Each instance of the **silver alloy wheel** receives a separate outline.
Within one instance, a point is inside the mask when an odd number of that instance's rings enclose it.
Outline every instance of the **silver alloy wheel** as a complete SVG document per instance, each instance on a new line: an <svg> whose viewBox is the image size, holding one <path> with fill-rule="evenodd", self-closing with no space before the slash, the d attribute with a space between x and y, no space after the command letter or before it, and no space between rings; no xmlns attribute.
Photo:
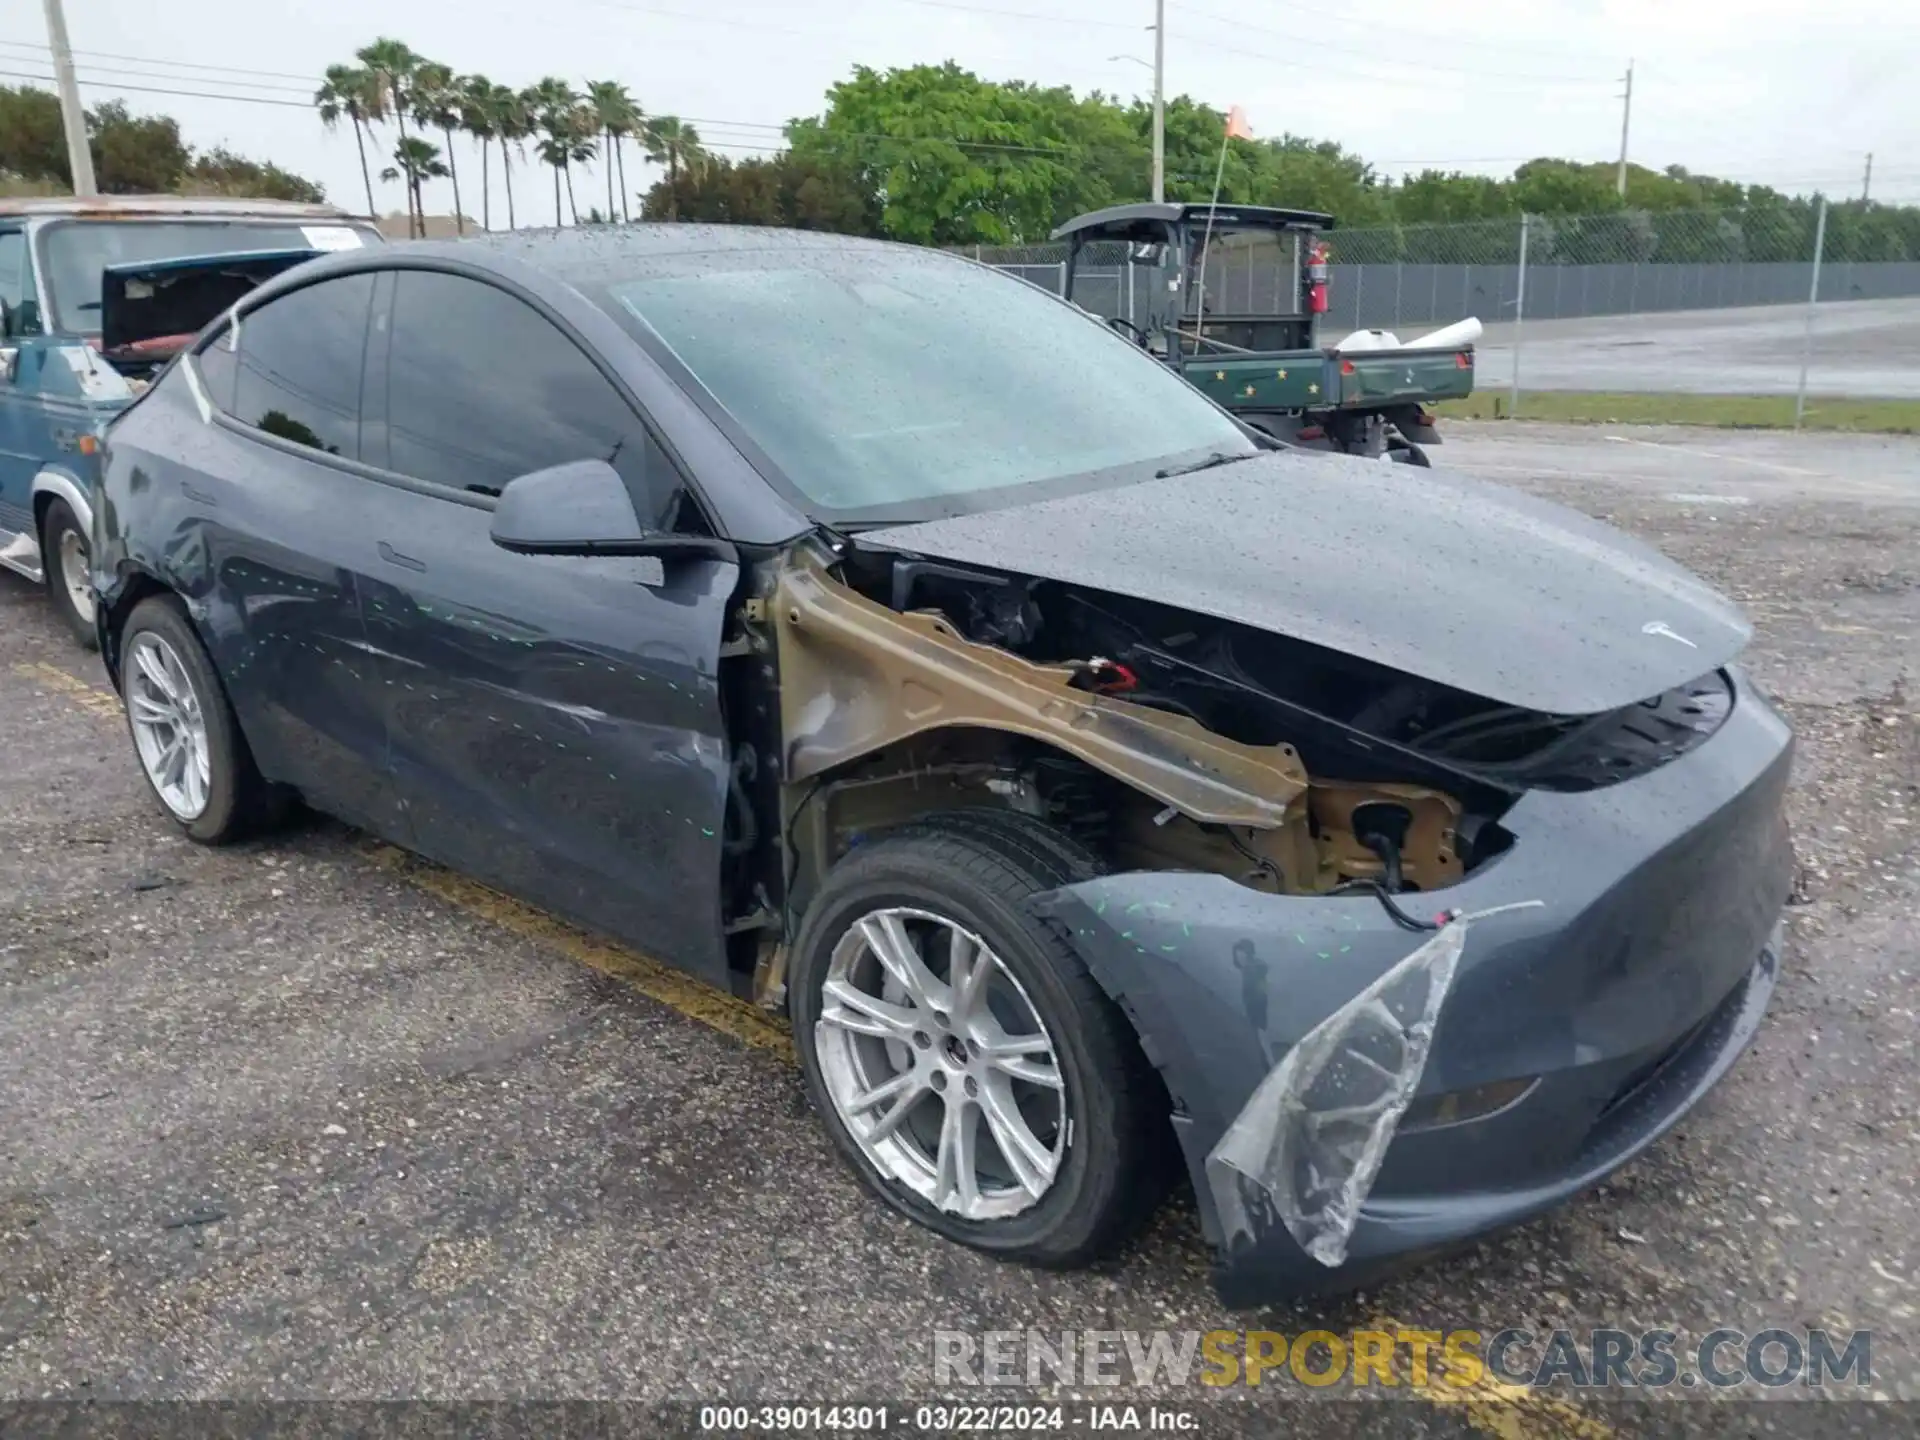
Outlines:
<svg viewBox="0 0 1920 1440"><path fill-rule="evenodd" d="M1001 1220L1032 1207L1049 1191L1064 1159L1069 1136L1068 1099L1053 1040L1022 985L979 937L937 914L917 909L889 908L871 912L850 926L834 949L822 988L822 1009L815 1031L823 1080L839 1116L869 1161L882 1173L941 1209L973 1221Z"/></svg>
<svg viewBox="0 0 1920 1440"><path fill-rule="evenodd" d="M184 823L197 819L207 807L210 789L210 765L207 730L201 702L178 654L166 639L153 631L140 631L129 644L125 664L127 709L137 750L148 780L169 810Z"/></svg>
<svg viewBox="0 0 1920 1440"><path fill-rule="evenodd" d="M60 535L57 560L62 584L75 611L84 622L93 622L95 611L95 600L90 575L89 556L85 539L75 529L65 528Z"/></svg>

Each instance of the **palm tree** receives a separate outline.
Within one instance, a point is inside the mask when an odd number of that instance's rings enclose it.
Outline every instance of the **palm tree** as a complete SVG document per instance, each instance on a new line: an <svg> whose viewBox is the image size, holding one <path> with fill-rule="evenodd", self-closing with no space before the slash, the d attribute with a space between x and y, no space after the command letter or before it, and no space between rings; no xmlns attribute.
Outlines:
<svg viewBox="0 0 1920 1440"><path fill-rule="evenodd" d="M496 85L486 103L493 127L501 145L503 174L510 230L517 228L511 182L511 155L517 152L524 156L523 142L533 134L533 122L523 95L504 85Z"/></svg>
<svg viewBox="0 0 1920 1440"><path fill-rule="evenodd" d="M579 105L569 115L566 138L567 148L563 170L565 175L569 209L577 226L579 217L573 191L571 170L574 164L590 164L599 153L597 144L593 138L597 124L596 114L590 106Z"/></svg>
<svg viewBox="0 0 1920 1440"><path fill-rule="evenodd" d="M682 170L696 176L704 169L708 155L694 126L673 115L648 117L641 128L648 161L668 166L668 182L669 220L677 220L677 179Z"/></svg>
<svg viewBox="0 0 1920 1440"><path fill-rule="evenodd" d="M423 62L404 42L381 36L376 41L356 52L356 58L369 74L380 101L381 114L392 114L398 126L401 144L407 141L406 120L410 105L413 78ZM415 233L415 212L409 208L409 236ZM420 215L420 230L424 233L424 216ZM415 195L409 190L410 205Z"/></svg>
<svg viewBox="0 0 1920 1440"><path fill-rule="evenodd" d="M327 68L323 85L315 92L314 101L324 126L333 131L343 116L352 123L363 174L369 217L378 217L371 185L371 175L366 148L366 135L373 122L382 117L382 95L370 71L337 63Z"/></svg>
<svg viewBox="0 0 1920 1440"><path fill-rule="evenodd" d="M530 114L544 133L537 150L541 160L555 168L554 181L556 226L564 224L561 203L562 169L569 169L572 156L576 112L580 97L564 79L551 76L542 79L522 94Z"/></svg>
<svg viewBox="0 0 1920 1440"><path fill-rule="evenodd" d="M589 82L588 100L606 144L608 208L607 217L610 223L614 215L615 169L617 165L622 215L626 214L626 188L624 173L623 139L634 132L641 121L640 109L624 85L616 81Z"/></svg>
<svg viewBox="0 0 1920 1440"><path fill-rule="evenodd" d="M473 74L459 79L457 103L462 131L479 142L482 166L482 228L490 231L490 176L489 149L491 141L499 136L491 101L495 86L483 75Z"/></svg>
<svg viewBox="0 0 1920 1440"><path fill-rule="evenodd" d="M459 189L453 132L462 125L461 94L451 68L437 62L425 62L420 65L414 76L411 96L413 116L420 125L439 129L444 139L447 171L452 183L457 236L464 236L464 219Z"/></svg>
<svg viewBox="0 0 1920 1440"><path fill-rule="evenodd" d="M385 182L404 178L410 199L410 215L418 215L420 219L420 235L425 236L425 217L422 187L425 179L447 177L450 172L442 160L439 147L417 136L400 138L393 155L395 165L382 170L381 177Z"/></svg>

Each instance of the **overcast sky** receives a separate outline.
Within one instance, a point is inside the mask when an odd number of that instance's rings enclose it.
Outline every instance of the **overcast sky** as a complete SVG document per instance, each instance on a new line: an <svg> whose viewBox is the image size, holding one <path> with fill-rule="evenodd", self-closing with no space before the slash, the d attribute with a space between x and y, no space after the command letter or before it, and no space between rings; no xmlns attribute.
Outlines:
<svg viewBox="0 0 1920 1440"><path fill-rule="evenodd" d="M1259 135L1290 131L1339 140L1391 174L1430 165L1497 174L1536 154L1607 160L1618 154L1621 76L1635 60L1631 158L1654 167L1676 164L1787 189L1858 195L1866 151L1874 151L1873 196L1920 202L1920 90L1911 73L1920 48L1920 5L1897 0L1490 0L1451 5L1362 0L1317 4L1254 0L1167 0L1167 88L1221 106L1241 104ZM647 111L692 117L710 146L734 157L775 147L782 121L820 110L827 87L858 63L883 67L952 59L992 79L1020 78L1131 95L1151 90L1149 61L1154 0L457 0L345 0L294 9L270 0L67 0L67 21L87 103L113 97L176 116L193 145L223 144L322 181L332 199L351 205L363 194L351 132L328 135L301 102L325 67L384 33L450 65L519 86L547 74L624 81ZM40 4L17 0L0 15L0 69L7 81L50 74ZM551 185L515 189L537 218L551 219ZM276 105L135 91L133 85L293 102ZM582 176L577 193L583 209L605 184ZM400 207L398 185L376 189L383 210ZM638 190L651 178L629 160L628 181ZM443 186L429 208L451 208Z"/></svg>

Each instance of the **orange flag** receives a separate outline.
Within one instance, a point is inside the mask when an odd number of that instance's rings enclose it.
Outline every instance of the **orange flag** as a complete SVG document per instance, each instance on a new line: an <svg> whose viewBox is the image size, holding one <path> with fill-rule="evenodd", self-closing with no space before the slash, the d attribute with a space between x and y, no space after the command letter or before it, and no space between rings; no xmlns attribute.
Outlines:
<svg viewBox="0 0 1920 1440"><path fill-rule="evenodd" d="M1230 110L1225 131L1228 138L1238 138L1248 140L1254 139L1254 133L1243 109L1235 104Z"/></svg>

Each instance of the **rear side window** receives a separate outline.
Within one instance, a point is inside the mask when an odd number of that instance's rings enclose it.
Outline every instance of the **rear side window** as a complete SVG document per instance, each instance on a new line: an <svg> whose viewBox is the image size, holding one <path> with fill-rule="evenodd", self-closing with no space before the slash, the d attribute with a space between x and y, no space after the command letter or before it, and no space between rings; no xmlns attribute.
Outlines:
<svg viewBox="0 0 1920 1440"><path fill-rule="evenodd" d="M513 477L550 466L591 458L606 459L621 473L643 522L657 529L683 528L689 516L679 477L627 401L571 338L523 300L481 281L443 273L407 270L396 273L388 393L390 470L450 487L495 495Z"/></svg>
<svg viewBox="0 0 1920 1440"><path fill-rule="evenodd" d="M361 383L368 321L376 279L370 272L324 281L284 295L240 317L230 413L247 425L325 453L351 459L357 458ZM203 363L212 358L214 372L208 378L225 388L216 351L232 342L225 334L200 354Z"/></svg>

